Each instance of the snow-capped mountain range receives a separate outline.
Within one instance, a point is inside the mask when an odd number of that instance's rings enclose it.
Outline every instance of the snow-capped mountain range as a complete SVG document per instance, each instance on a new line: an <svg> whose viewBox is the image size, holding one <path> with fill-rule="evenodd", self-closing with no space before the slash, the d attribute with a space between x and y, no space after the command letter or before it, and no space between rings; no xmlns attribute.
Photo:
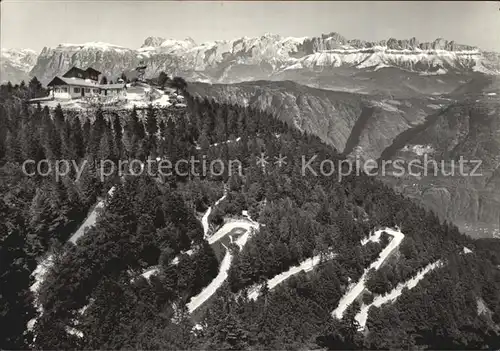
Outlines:
<svg viewBox="0 0 500 351"><path fill-rule="evenodd" d="M0 76L2 82L10 80L17 82L28 79L29 77L29 73L35 64L36 63L38 54L34 50L26 49L6 49L2 48L0 59L1 63L0 68Z"/></svg>
<svg viewBox="0 0 500 351"><path fill-rule="evenodd" d="M101 71L109 78L116 78L123 72L132 71L142 60L147 64L146 77L153 77L164 71L171 75L181 75L189 79L211 82L233 82L263 79L293 79L294 75L312 72L317 75L321 70L342 67L373 70L389 67L394 67L426 74L438 74L468 72L482 72L488 74L500 74L500 54L482 51L478 48L441 39L431 42L419 43L417 39L401 40L391 39L378 42L369 42L358 40L349 40L335 32L311 38L307 37L297 38L268 34L252 38L245 37L228 41L217 41L198 44L190 38L184 40L166 39L158 37L148 37L138 50L105 43L95 42L80 44L61 44L54 48L45 47L38 56L35 62L30 61L32 51L25 50L17 51L2 49L2 81L10 80L18 81L25 76L36 76L45 83L56 75L64 72L72 66L86 67L91 66ZM22 52L25 56L20 56L15 52ZM17 70L9 69L16 66Z"/></svg>

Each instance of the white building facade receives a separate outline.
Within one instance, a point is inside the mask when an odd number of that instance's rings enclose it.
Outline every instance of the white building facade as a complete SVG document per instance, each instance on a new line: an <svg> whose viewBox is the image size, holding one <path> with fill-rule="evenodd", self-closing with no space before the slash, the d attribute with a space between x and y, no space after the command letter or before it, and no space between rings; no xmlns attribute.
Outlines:
<svg viewBox="0 0 500 351"><path fill-rule="evenodd" d="M99 84L98 80L100 72L91 68L87 68L85 71L76 67L73 67L61 77L56 76L47 86L52 89L51 94L54 99L62 99L60 100L75 99L96 96L107 96L120 98L126 96L125 91L126 87L126 83L114 84Z"/></svg>

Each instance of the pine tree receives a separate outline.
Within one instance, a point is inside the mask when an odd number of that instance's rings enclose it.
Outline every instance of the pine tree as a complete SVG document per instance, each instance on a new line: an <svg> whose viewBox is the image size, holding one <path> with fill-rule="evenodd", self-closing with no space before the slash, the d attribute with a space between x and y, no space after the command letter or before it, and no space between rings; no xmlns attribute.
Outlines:
<svg viewBox="0 0 500 351"><path fill-rule="evenodd" d="M60 133L64 125L65 121L64 113L60 104L58 104L55 109L54 112L54 121L57 132Z"/></svg>
<svg viewBox="0 0 500 351"><path fill-rule="evenodd" d="M138 141L138 146L137 150L136 155L137 158L145 162L149 155L151 150L150 145L147 140L143 139L142 139Z"/></svg>
<svg viewBox="0 0 500 351"><path fill-rule="evenodd" d="M41 144L44 149L44 153L47 158L53 160L60 159L61 153L61 136L58 132L53 121L49 118L44 118L43 124L43 128L41 134Z"/></svg>
<svg viewBox="0 0 500 351"><path fill-rule="evenodd" d="M139 120L137 124L136 135L136 136L138 139L139 140L143 140L146 138L146 134L145 127L143 121Z"/></svg>
<svg viewBox="0 0 500 351"><path fill-rule="evenodd" d="M128 79L126 73L125 75L125 71L124 73L123 71L120 77L123 81L128 83L129 82L131 81Z"/></svg>
<svg viewBox="0 0 500 351"><path fill-rule="evenodd" d="M235 312L230 310L233 303L230 291L226 288L220 290L219 296L214 302L214 306L209 311L207 315L206 323L208 327L206 331L206 336L208 340L208 349L239 350L247 349L249 339L248 332L244 329L243 324L239 319Z"/></svg>
<svg viewBox="0 0 500 351"><path fill-rule="evenodd" d="M134 106L127 120L126 126L133 135L140 139L143 139L145 135L144 130L142 123L140 123L135 105Z"/></svg>
<svg viewBox="0 0 500 351"><path fill-rule="evenodd" d="M359 302L355 301L346 309L343 317L341 321L341 333L343 337L345 345L348 345L347 349L357 349L359 324L355 318L356 314L360 311L360 306Z"/></svg>
<svg viewBox="0 0 500 351"><path fill-rule="evenodd" d="M100 140L97 155L97 159L100 160L107 160L111 158L111 155L112 151L110 148L110 142L108 133L104 132Z"/></svg>
<svg viewBox="0 0 500 351"><path fill-rule="evenodd" d="M135 135L128 129L130 128L126 128L122 139L122 143L124 151L129 159L135 157L136 151L137 150L136 139Z"/></svg>
<svg viewBox="0 0 500 351"><path fill-rule="evenodd" d="M158 83L161 88L165 88L164 87L167 83L169 79L168 75L163 71L161 71L158 78Z"/></svg>
<svg viewBox="0 0 500 351"><path fill-rule="evenodd" d="M158 131L157 120L157 119L154 107L151 105L149 105L147 111L146 124L146 128L150 141L150 142L154 143L155 142L156 132Z"/></svg>
<svg viewBox="0 0 500 351"><path fill-rule="evenodd" d="M170 86L175 89L177 94L180 92L184 93L187 87L187 83L186 82L183 78L179 77L174 77L170 82Z"/></svg>
<svg viewBox="0 0 500 351"><path fill-rule="evenodd" d="M61 145L62 155L63 159L68 160L76 160L77 156L75 144L75 140L71 133L71 126L69 121L66 121L63 128L61 132Z"/></svg>
<svg viewBox="0 0 500 351"><path fill-rule="evenodd" d="M200 136L199 141L198 139L198 144L200 148L202 154L206 155L207 154L210 147L210 143L208 137L204 131Z"/></svg>
<svg viewBox="0 0 500 351"><path fill-rule="evenodd" d="M35 126L35 122L31 119L29 119L22 123L21 130L20 142L23 160L33 160L36 162L43 158L43 152L38 140Z"/></svg>
<svg viewBox="0 0 500 351"><path fill-rule="evenodd" d="M56 227L56 222L59 216L57 209L57 199L52 198L50 181L44 180L36 190L36 193L29 208L29 219L28 223L29 233L28 238L31 250L32 250L38 255L46 251L49 247L51 230L49 229Z"/></svg>
<svg viewBox="0 0 500 351"><path fill-rule="evenodd" d="M30 301L31 292L29 291L30 281L30 272L34 265L32 260L27 256L28 248L26 241L26 234L21 231L24 224L22 220L16 216L9 214L9 210L2 199L0 199L0 230L2 243L0 246L0 291L2 304L0 302L0 326L1 330L0 343L0 349L28 349L29 342L28 335L25 333L27 322L35 316L35 311Z"/></svg>
<svg viewBox="0 0 500 351"><path fill-rule="evenodd" d="M16 135L11 132L12 131L7 130L5 145L6 145L5 154L5 158L7 161L14 162L21 162L22 160L22 152L20 144L19 146L19 141Z"/></svg>
<svg viewBox="0 0 500 351"><path fill-rule="evenodd" d="M84 147L88 145L90 141L90 137L91 125L90 120L89 118L85 118L85 121L82 128L82 135L83 143Z"/></svg>
<svg viewBox="0 0 500 351"><path fill-rule="evenodd" d="M234 135L232 136L238 135L239 130L238 129L238 116L235 110L232 106L228 106L227 123L227 130L228 135Z"/></svg>
<svg viewBox="0 0 500 351"><path fill-rule="evenodd" d="M76 157L79 159L83 158L85 154L84 139L81 123L79 117L74 117L76 118L73 118L70 124L70 136L73 141L73 143L75 150Z"/></svg>
<svg viewBox="0 0 500 351"><path fill-rule="evenodd" d="M0 159L4 158L6 147L6 138L8 127L8 119L7 112L4 106L0 104Z"/></svg>
<svg viewBox="0 0 500 351"><path fill-rule="evenodd" d="M41 83L37 78L38 77L33 77L29 82L28 86L29 88L29 97L32 98L36 98L44 95L44 91L43 87Z"/></svg>
<svg viewBox="0 0 500 351"><path fill-rule="evenodd" d="M113 129L114 137L115 155L118 159L121 157L122 153L122 141L123 133L122 126L120 121L120 117L116 114L113 120Z"/></svg>
<svg viewBox="0 0 500 351"><path fill-rule="evenodd" d="M160 119L160 121L158 125L158 129L160 133L161 140L164 140L166 136L165 133L165 124L163 120L164 119Z"/></svg>
<svg viewBox="0 0 500 351"><path fill-rule="evenodd" d="M247 117L245 112L246 110L242 109L244 110L240 110L238 116L237 121L238 135L243 135L243 133L247 131Z"/></svg>
<svg viewBox="0 0 500 351"><path fill-rule="evenodd" d="M45 120L50 119L50 111L48 107L47 106L43 106L45 107L42 110L42 116L41 120L43 121L47 121Z"/></svg>
<svg viewBox="0 0 500 351"><path fill-rule="evenodd" d="M19 86L19 92L23 99L24 98L28 98L29 91L28 90L26 86L26 83L22 80Z"/></svg>
<svg viewBox="0 0 500 351"><path fill-rule="evenodd" d="M106 126L106 120L105 120L103 111L101 107L99 107L96 112L94 122L92 126L92 129L96 131L99 135L103 133L104 129Z"/></svg>
<svg viewBox="0 0 500 351"><path fill-rule="evenodd" d="M89 139L87 146L87 154L91 154L93 158L97 158L101 138L105 131L106 125L102 109L99 107L96 113L96 117L91 129Z"/></svg>
<svg viewBox="0 0 500 351"><path fill-rule="evenodd" d="M94 162L94 158L88 155L85 160L84 167L80 179L77 180L80 189L81 197L82 202L86 208L91 206L96 202L98 194L100 193L101 184L99 180Z"/></svg>

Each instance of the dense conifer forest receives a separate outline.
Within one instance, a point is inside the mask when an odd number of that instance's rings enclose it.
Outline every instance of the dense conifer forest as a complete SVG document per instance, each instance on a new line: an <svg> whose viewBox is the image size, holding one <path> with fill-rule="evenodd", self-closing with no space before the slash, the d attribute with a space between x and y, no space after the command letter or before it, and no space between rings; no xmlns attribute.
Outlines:
<svg viewBox="0 0 500 351"><path fill-rule="evenodd" d="M322 159L343 160L335 149L262 111L191 97L186 91L187 108L111 111L99 109L79 112L52 110L25 103L27 98L44 95L40 83L33 79L29 84L0 86L0 349L226 349L231 350L294 349L500 349L500 240L473 240L461 234L458 229L366 175L349 175L338 182L335 177L302 175L302 159L318 155L311 167L318 169ZM370 272L364 301L388 292L437 259L444 264L430 273L414 288L406 291L394 302L370 309L366 329L361 333L354 318L362 302L352 303L340 321L330 316L352 280L356 281L391 239L387 238L363 246L359 243L375 228L399 226L405 237L399 249L379 270ZM261 226L242 249L232 243L228 248L235 256L224 285L196 313L190 314L185 305L217 276L221 258L205 239L200 218L226 191L226 196L208 217L214 232L228 218L239 218L244 210ZM198 176L189 171L166 176L156 174L120 175L117 169L102 176L98 161L143 160L159 158L172 161L196 159L221 160L226 164L222 172ZM272 290L264 290L254 302L244 292L252 285L263 282L310 257L336 253L309 272L297 274ZM41 160L73 160L78 165L86 164L81 174L73 170L62 177L40 175L33 164ZM75 243L67 241L99 200L105 200L105 208L99 214L96 224ZM30 289L36 265L50 254L54 262L35 296ZM229 160L241 160L242 174L228 170ZM146 279L140 273L154 265L159 272ZM264 167L254 162L263 152L270 160ZM284 166L273 162L280 154L287 157ZM23 174L23 161L35 160L25 168L34 176ZM78 328L83 336L66 332L68 327ZM34 306L35 297L44 310L40 313ZM33 328L27 328L28 322L38 315ZM203 173L198 163L195 174ZM464 255L464 246L473 252Z"/></svg>

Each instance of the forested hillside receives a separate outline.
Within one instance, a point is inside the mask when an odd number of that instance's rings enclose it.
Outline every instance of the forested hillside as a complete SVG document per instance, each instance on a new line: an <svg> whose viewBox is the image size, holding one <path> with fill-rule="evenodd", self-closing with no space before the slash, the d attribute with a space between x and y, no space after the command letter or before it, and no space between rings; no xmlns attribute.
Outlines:
<svg viewBox="0 0 500 351"><path fill-rule="evenodd" d="M125 116L108 114L99 109L75 116L59 108L52 111L23 103L30 87L3 85L0 91L0 337L1 349L255 349L500 349L500 240L474 241L407 198L397 194L373 177L353 174L337 181L337 177L302 175L303 158L317 157L310 166L318 170L322 160L342 160L342 154L315 136L306 134L270 114L253 108L221 103L186 95L187 109L180 110L148 108L143 120L134 108ZM100 171L99 161L167 159L173 162L193 159L222 160L226 166L222 171L203 175L201 163L174 175L148 174L134 175ZM349 306L340 321L331 315L348 289L393 239L383 235L379 241L360 244L373 230L398 227L404 234L403 242L378 270L371 271L363 294ZM208 218L211 235L227 222L249 215L260 226L243 247L231 241L219 247L208 243L201 220L209 207L214 207ZM406 289L397 300L370 309L366 327L361 333L355 317L361 306L386 293L438 260L444 263L424 277L412 290ZM256 300L248 299L247 290L315 255L322 255L321 263L310 272L296 274L271 290L264 287ZM226 282L192 314L186 305L216 277L222 265L219 250L227 250L233 257ZM78 165L87 165L80 173L72 171L62 177L40 175L30 163L26 168L33 176L22 173L24 160L73 160ZM67 241L100 198L106 201L95 225L74 244ZM34 282L33 271L50 253L53 261L35 295L29 288ZM228 169L229 160L240 160L242 167L241 175ZM269 162L263 165L255 162L263 153ZM156 266L157 272L145 278L144 271ZM286 156L286 164L274 163L278 156Z"/></svg>
<svg viewBox="0 0 500 351"><path fill-rule="evenodd" d="M500 234L500 179L498 171L500 148L500 80L496 77L478 73L471 76L453 75L455 84L444 84L448 76L423 76L393 68L385 68L366 74L363 79L353 81L372 84L379 89L386 87L395 91L364 91L356 89L351 91L316 89L289 81L253 81L234 84L219 84L191 83L187 89L195 96L212 98L221 103L238 104L256 109L262 109L306 132L317 136L350 158L373 159L381 161L395 161L402 158L406 162L427 157L440 163L442 171L434 172L431 176L407 174L403 177L395 176L392 171L379 173L380 179L397 191L420 202L425 208L436 212L439 217L458 226L461 231L473 237L494 237ZM467 160L481 160L480 176L466 177L450 177L449 171L461 156ZM422 92L404 93L406 85L413 87L425 87ZM339 86L350 86L344 80L330 77L330 81Z"/></svg>

